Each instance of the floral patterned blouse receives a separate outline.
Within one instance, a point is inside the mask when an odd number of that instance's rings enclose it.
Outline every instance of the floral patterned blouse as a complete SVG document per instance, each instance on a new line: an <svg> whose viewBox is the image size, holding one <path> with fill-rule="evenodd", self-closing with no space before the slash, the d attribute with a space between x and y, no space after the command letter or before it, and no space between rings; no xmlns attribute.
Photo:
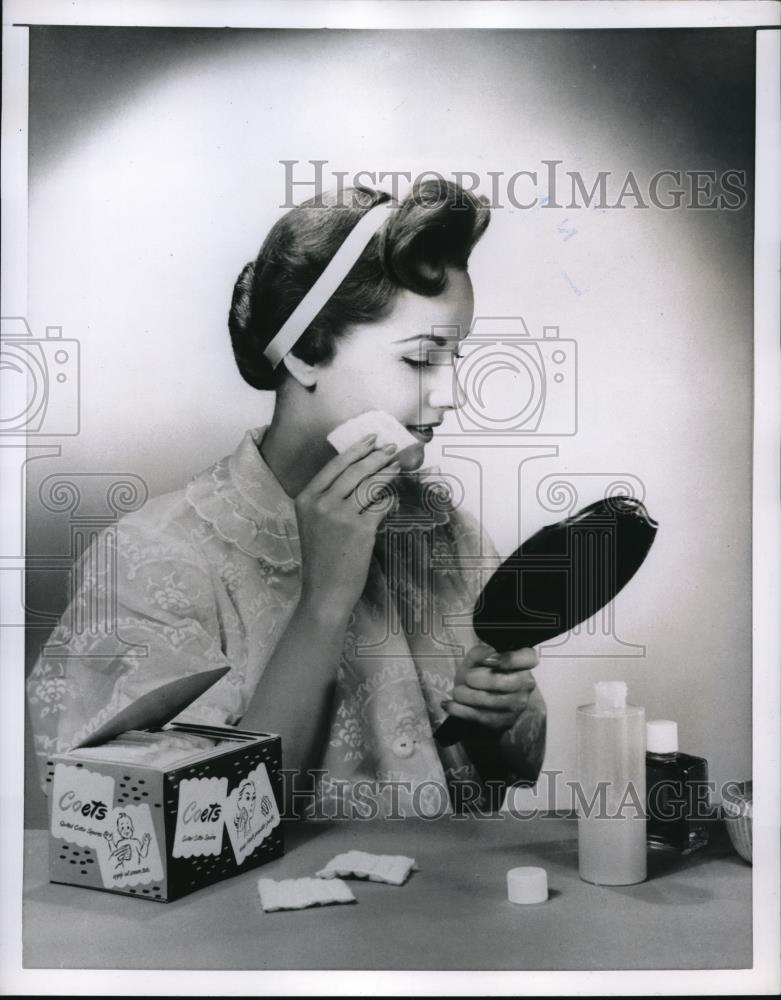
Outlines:
<svg viewBox="0 0 781 1000"><path fill-rule="evenodd" d="M300 594L301 558L295 507L258 451L266 427L248 430L236 451L195 477L184 490L160 496L118 522L108 539L113 559L97 560L86 553L78 570L79 588L30 675L28 691L36 750L41 757L73 747L149 688L176 677L223 665L231 670L178 717L178 721L239 725L277 642L293 612ZM441 749L431 735L445 715L440 703L451 695L455 671L465 651L478 642L471 625L471 610L485 580L500 559L474 516L455 507L439 470L427 469L398 477L391 510L380 529L364 591L351 615L338 668L329 730L318 766L325 772L317 787L320 804L350 795L358 781L397 783L403 797L414 796L414 808L430 815L452 811L452 782L466 779L479 784L480 778L461 744ZM114 589L116 613L85 629L90 603L104 598Z"/></svg>

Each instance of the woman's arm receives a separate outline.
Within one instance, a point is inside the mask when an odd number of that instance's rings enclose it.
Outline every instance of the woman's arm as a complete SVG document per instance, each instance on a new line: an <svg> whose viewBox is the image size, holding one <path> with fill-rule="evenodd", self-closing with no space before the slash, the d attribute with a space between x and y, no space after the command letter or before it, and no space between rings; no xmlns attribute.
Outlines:
<svg viewBox="0 0 781 1000"><path fill-rule="evenodd" d="M301 598L272 654L241 723L247 727L280 733L283 743L285 768L299 773L295 790L307 794L313 790L305 772L315 765L325 733L347 624L366 583L378 528L387 512L380 502L362 509L355 490L362 483L368 495L400 469L399 462L391 462L393 447L375 450L376 435L369 435L329 461L297 495L295 501L302 556ZM292 782L287 782L285 808L287 812L294 803Z"/></svg>
<svg viewBox="0 0 781 1000"><path fill-rule="evenodd" d="M347 624L349 616L303 599L299 603L267 664L241 723L243 727L257 731L270 731L281 735L284 752L284 767L298 772L294 790L310 795L311 789L306 774L318 761L320 748L327 732L332 697ZM294 804L293 783L287 782L285 810L289 814Z"/></svg>

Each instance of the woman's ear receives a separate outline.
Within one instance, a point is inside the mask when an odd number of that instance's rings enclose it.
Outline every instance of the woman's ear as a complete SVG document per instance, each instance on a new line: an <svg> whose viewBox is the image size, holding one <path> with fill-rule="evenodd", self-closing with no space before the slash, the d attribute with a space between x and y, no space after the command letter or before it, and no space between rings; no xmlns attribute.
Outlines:
<svg viewBox="0 0 781 1000"><path fill-rule="evenodd" d="M306 362L289 352L283 359L283 363L292 377L296 379L301 385L310 390L316 386L317 380L317 367Z"/></svg>

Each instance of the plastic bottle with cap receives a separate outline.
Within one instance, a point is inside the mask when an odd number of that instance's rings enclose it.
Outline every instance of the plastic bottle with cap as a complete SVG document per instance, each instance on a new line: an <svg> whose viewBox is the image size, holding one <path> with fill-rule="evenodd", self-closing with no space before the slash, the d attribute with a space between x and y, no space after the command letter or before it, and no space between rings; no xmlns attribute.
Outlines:
<svg viewBox="0 0 781 1000"><path fill-rule="evenodd" d="M627 703L627 685L620 680L596 683L594 703L578 707L576 715L579 874L584 881L602 885L627 885L642 882L647 876L646 858L645 709Z"/></svg>
<svg viewBox="0 0 781 1000"><path fill-rule="evenodd" d="M669 720L652 720L647 723L646 783L647 789L647 839L649 849L675 854L688 854L706 845L708 841L708 821L710 814L707 761L703 758L679 752L677 722Z"/></svg>

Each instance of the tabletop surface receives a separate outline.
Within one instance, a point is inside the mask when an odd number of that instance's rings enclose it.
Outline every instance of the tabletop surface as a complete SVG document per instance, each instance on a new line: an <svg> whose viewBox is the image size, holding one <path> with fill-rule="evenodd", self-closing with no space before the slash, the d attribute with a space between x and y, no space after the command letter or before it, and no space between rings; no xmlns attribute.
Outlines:
<svg viewBox="0 0 781 1000"><path fill-rule="evenodd" d="M48 882L46 830L27 830L25 843L24 966L30 968L305 970L309 969L456 970L718 969L751 967L751 868L733 852L722 827L716 826L709 847L685 859L650 859L648 881L627 887L596 887L578 879L576 820L544 816L524 820L500 813L500 818L448 818L432 821L414 819L308 823L285 828L286 856L168 904ZM420 867L402 887L350 880L357 903L264 913L255 887L259 877L278 879L312 875L336 854L352 849L413 856ZM517 907L506 900L506 871L521 864L541 866L547 869L550 894L546 903Z"/></svg>

